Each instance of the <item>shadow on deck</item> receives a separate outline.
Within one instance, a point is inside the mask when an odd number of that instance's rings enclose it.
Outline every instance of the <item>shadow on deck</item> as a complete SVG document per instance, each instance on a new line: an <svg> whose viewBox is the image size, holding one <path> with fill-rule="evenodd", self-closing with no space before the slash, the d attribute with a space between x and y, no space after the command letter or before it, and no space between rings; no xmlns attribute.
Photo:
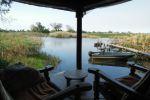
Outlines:
<svg viewBox="0 0 150 100"><path fill-rule="evenodd" d="M52 74L51 77L51 81L57 85L55 86L57 86L61 89L63 90L64 89L67 87L67 82L64 76L64 73L65 71L61 72L59 72L55 74ZM82 93L82 100L94 100L94 95L93 90L92 90ZM88 73L88 76L86 77L84 82L89 83L93 86L94 75L93 77L93 75ZM81 81L73 80L71 81L71 85L74 84L78 83ZM101 94L100 99L101 100L105 100L103 96Z"/></svg>

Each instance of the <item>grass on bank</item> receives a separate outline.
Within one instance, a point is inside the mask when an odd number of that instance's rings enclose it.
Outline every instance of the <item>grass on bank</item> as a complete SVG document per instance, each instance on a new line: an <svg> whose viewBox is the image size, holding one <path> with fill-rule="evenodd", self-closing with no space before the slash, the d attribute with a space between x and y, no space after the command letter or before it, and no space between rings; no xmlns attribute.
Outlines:
<svg viewBox="0 0 150 100"><path fill-rule="evenodd" d="M83 33L82 36L84 38L107 38L116 39L118 40L117 44L123 46L136 49L144 52L150 52L150 34L146 34L142 33L141 34L137 34L127 33L129 34L123 33ZM57 32L49 33L48 37L49 35L49 37L62 38L76 38L76 33L67 32L63 31L59 31ZM4 33L4 34L13 35L11 34L19 35L23 34L23 36L37 37L41 37L45 36L44 34L35 32L15 32L10 34L9 31L8 33ZM0 34L2 34L1 32Z"/></svg>
<svg viewBox="0 0 150 100"><path fill-rule="evenodd" d="M21 62L26 65L29 66L36 68L40 68L50 64L53 66L57 66L57 65L60 61L60 59L58 57L47 55L43 53L40 53L39 50L42 44L40 37L36 37L38 36L30 33L0 33L0 67L3 67L9 65L7 64L12 64L17 62ZM35 34L37 34L36 32Z"/></svg>
<svg viewBox="0 0 150 100"><path fill-rule="evenodd" d="M119 37L120 38L129 37L133 34L123 34L119 33L121 34L117 33L83 33L82 36L84 38L114 38L114 39ZM78 34L69 32L61 31L57 31L59 32L54 32L49 34L50 37L61 38L76 38L76 35Z"/></svg>
<svg viewBox="0 0 150 100"><path fill-rule="evenodd" d="M143 33L139 34L135 34L129 33L131 34L119 33L83 33L82 36L84 38L109 38L119 40L116 43L116 44L130 48L136 49L144 52L150 52L150 34L145 34ZM50 35L50 37L61 38L76 38L76 33L64 32L61 31L59 32L50 33L49 37Z"/></svg>
<svg viewBox="0 0 150 100"><path fill-rule="evenodd" d="M57 32L54 32L49 34L49 37L60 38L76 38L76 33L66 32L61 31ZM82 34L82 37L85 38L99 38L95 35L91 34Z"/></svg>
<svg viewBox="0 0 150 100"><path fill-rule="evenodd" d="M117 40L118 40L116 43L116 44L126 47L135 49L143 52L147 52L150 53L150 34L131 34L130 37L125 37L119 38L118 36Z"/></svg>

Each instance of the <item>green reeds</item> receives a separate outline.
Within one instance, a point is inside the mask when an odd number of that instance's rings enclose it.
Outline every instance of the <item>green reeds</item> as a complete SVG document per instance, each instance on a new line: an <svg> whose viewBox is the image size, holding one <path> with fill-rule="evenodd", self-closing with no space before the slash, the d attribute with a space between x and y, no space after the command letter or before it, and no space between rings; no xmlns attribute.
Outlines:
<svg viewBox="0 0 150 100"><path fill-rule="evenodd" d="M60 61L60 59L58 57L47 55L43 53L40 53L39 50L42 44L40 37L35 36L26 34L16 33L0 33L0 67L5 67L9 64L15 63L17 62L21 62L28 66L30 66L36 68L40 68L46 66L47 64L51 64L53 66L57 66L57 65Z"/></svg>
<svg viewBox="0 0 150 100"><path fill-rule="evenodd" d="M148 34L133 34L129 37L124 37L120 39L118 37L119 42L117 42L117 44L127 47L131 48L144 52L150 52L150 35Z"/></svg>

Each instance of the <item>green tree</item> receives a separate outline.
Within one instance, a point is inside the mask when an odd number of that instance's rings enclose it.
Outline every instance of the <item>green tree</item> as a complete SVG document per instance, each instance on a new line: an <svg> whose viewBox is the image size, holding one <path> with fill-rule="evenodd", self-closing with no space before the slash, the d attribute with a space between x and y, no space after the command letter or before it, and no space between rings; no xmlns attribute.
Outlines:
<svg viewBox="0 0 150 100"><path fill-rule="evenodd" d="M60 23L52 23L50 24L53 29L51 30L56 31L62 31L62 29L61 29L63 25Z"/></svg>
<svg viewBox="0 0 150 100"><path fill-rule="evenodd" d="M34 25L31 25L31 31L34 32L47 33L49 33L49 31L46 27L45 29L45 25L44 27L40 22L38 22Z"/></svg>
<svg viewBox="0 0 150 100"><path fill-rule="evenodd" d="M113 33L113 31L109 30L108 33Z"/></svg>
<svg viewBox="0 0 150 100"><path fill-rule="evenodd" d="M11 0L0 0L0 21L5 21L6 20L5 16L6 14L9 10L11 2Z"/></svg>

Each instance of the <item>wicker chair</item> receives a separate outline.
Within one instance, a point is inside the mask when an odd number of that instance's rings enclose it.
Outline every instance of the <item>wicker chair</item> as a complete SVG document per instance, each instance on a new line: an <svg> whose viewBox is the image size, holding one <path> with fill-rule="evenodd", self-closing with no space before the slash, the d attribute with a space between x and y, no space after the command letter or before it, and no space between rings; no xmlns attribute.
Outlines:
<svg viewBox="0 0 150 100"><path fill-rule="evenodd" d="M89 68L88 71L93 74L94 74L95 77L93 89L94 89L94 96L95 100L99 100L99 93L101 93L104 97L107 100L150 100L150 71L144 68L143 67L136 64L130 63L127 64L131 67L131 71L129 75L130 76L132 76L132 78L119 78L119 80L117 79L112 78L102 71L95 68ZM144 77L140 78L136 83L135 80L137 80L137 77L135 77L136 79L134 80L134 76L136 76L135 71L138 70L145 72L145 73ZM105 81L100 81L100 79L101 78ZM128 83L128 80L130 84L126 84ZM133 81L135 82L132 82Z"/></svg>
<svg viewBox="0 0 150 100"><path fill-rule="evenodd" d="M0 100L62 100L65 98L69 98L67 97L72 96L72 98L76 100L80 100L81 99L80 96L81 92L90 90L92 87L91 85L87 83L83 83L68 87L66 89L62 90L61 90L54 84L50 81L49 72L50 71L54 68L52 67L47 67L38 71L32 68L27 67L21 64L15 64L9 68L2 70L0 70L0 92ZM43 73L44 75L40 74ZM13 67L14 65L15 67L15 68Z"/></svg>

